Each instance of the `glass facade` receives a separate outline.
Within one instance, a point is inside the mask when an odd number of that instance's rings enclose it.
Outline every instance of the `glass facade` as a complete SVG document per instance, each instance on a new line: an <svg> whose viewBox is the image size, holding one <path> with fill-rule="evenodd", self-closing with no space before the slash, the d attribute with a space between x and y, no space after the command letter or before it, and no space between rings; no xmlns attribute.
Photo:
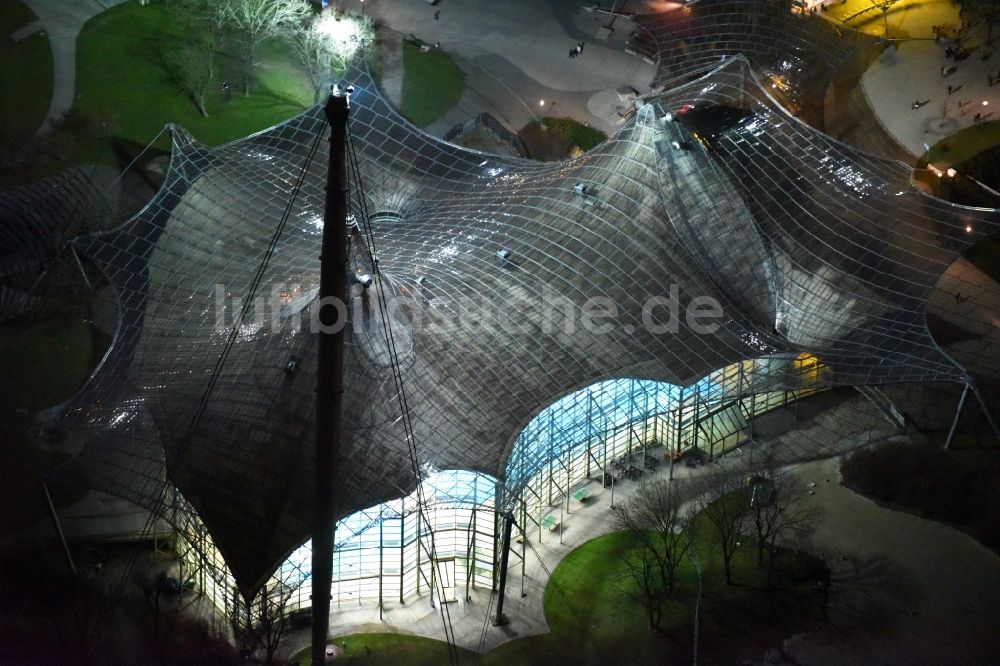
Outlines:
<svg viewBox="0 0 1000 666"><path fill-rule="evenodd" d="M614 462L630 455L642 468L655 466L674 453L697 447L711 459L749 440L754 417L826 388L826 369L810 354L743 362L725 367L689 387L633 378L606 380L564 396L536 415L518 435L509 457L503 485L488 475L462 470L426 470L421 488L409 495L356 512L338 522L335 540L332 606L369 603L383 608L416 597L454 599L467 596L472 588L492 588L498 559L497 500L514 514L519 533L544 539L549 513L552 521L568 506L570 496L590 478L603 482L605 471L616 477L622 473ZM240 602L234 582L200 522L191 517L179 538L199 588L225 613ZM264 589L291 614L311 607L311 540L296 548L273 574ZM799 385L799 390L766 390L769 375L774 385Z"/></svg>

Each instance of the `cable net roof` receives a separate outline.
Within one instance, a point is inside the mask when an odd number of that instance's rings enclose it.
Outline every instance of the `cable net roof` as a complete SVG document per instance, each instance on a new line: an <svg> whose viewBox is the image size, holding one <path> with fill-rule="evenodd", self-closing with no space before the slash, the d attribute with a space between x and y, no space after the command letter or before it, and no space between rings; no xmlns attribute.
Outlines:
<svg viewBox="0 0 1000 666"><path fill-rule="evenodd" d="M661 12L636 16L635 20L647 33L646 51L655 56L658 67L652 84L666 90L675 87L715 69L723 59L738 55L749 59L761 75L774 81L780 88L786 101L817 127L822 125L823 101L826 86L832 75L847 63L878 43L875 37L839 26L814 13L796 7L788 0L690 0L686 4Z"/></svg>
<svg viewBox="0 0 1000 666"><path fill-rule="evenodd" d="M994 212L959 208L914 191L907 168L854 151L787 115L757 84L746 60L737 58L690 84L653 97L608 141L580 158L550 164L484 155L429 137L398 117L363 75L355 75L350 130L374 235L352 234L352 273L371 272L365 251L373 241L397 347L390 355L373 290L354 289L348 324L339 516L407 494L415 488L390 363L402 370L420 461L436 469L468 469L503 479L512 442L532 417L560 396L603 379L634 377L687 387L714 370L742 359L763 359L749 389L797 386L778 360L809 351L827 365L830 385L962 380L965 372L937 348L924 325L927 294L959 251L995 227ZM309 533L316 338L310 327L318 278L328 129L320 106L279 126L219 148L207 148L177 127L167 181L146 208L117 231L79 239L75 245L106 271L119 296L120 324L106 359L67 412L70 423L93 432L79 458L97 486L146 505L154 504L165 483L175 485L198 511L243 591L253 591ZM262 287L189 441L185 440L232 324L236 300L245 297L312 147L318 146L267 270ZM695 297L712 297L722 306L717 331L703 334L683 313ZM589 326L579 310L589 302L617 315ZM672 298L681 304L679 321L670 318L668 305L650 298ZM364 214L355 197L351 213Z"/></svg>

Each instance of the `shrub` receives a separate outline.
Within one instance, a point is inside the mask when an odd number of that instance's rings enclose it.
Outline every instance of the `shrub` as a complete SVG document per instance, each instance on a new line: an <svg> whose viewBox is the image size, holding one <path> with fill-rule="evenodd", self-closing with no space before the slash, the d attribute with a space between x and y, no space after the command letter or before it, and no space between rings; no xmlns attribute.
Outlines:
<svg viewBox="0 0 1000 666"><path fill-rule="evenodd" d="M569 140L572 145L577 146L584 151L590 150L603 142L607 139L607 135L600 131L583 124L571 118L562 117L558 118L546 117L542 121L548 130Z"/></svg>

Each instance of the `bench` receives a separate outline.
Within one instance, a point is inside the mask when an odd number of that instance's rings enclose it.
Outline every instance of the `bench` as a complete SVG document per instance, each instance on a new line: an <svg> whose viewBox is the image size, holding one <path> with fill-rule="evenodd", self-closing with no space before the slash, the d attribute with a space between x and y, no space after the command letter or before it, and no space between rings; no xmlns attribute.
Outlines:
<svg viewBox="0 0 1000 666"><path fill-rule="evenodd" d="M590 493L588 488L584 487L577 490L571 494L572 498L580 502L584 502L590 497Z"/></svg>
<svg viewBox="0 0 1000 666"><path fill-rule="evenodd" d="M554 515L550 514L544 517L541 523L541 527L550 531L555 530L559 525L559 521Z"/></svg>

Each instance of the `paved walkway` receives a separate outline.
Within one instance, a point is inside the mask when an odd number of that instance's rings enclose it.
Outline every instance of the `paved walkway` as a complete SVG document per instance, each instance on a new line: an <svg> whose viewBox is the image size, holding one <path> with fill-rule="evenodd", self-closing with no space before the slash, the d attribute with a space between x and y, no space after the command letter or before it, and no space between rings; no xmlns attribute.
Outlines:
<svg viewBox="0 0 1000 666"><path fill-rule="evenodd" d="M809 6L827 5L828 11L820 13L825 17L834 21L839 21L854 16L846 24L851 28L880 37L884 36L887 24L890 37L894 39L928 39L933 37L932 25L946 25L957 26L960 22L957 5L949 0L895 0L884 20L882 13L871 0L806 0Z"/></svg>
<svg viewBox="0 0 1000 666"><path fill-rule="evenodd" d="M1000 85L990 86L990 78L996 74L1000 81L1000 55L993 56L992 49L984 45L987 26L980 24L963 38L962 45L971 52L968 58L958 61L946 57L945 49L958 43L952 39L934 40L934 26L943 26L951 36L963 25L957 6L949 0L902 0L893 5L887 16L889 34L895 41L863 74L860 84L861 91L882 127L909 152L919 156L941 139L975 123L977 114L983 119L995 119L1000 105ZM821 15L835 22L870 7L868 0L847 0L827 3L831 9ZM862 14L845 25L879 36L886 34L881 11L873 10ZM954 71L943 76L943 68L954 67ZM921 103L917 109L912 108L915 102Z"/></svg>
<svg viewBox="0 0 1000 666"><path fill-rule="evenodd" d="M466 74L467 89L454 110L427 129L437 136L487 110L514 131L539 117L549 114L569 116L609 133L619 125L617 114L595 115L588 104L593 96L627 85L641 93L648 91L655 67L623 51L623 40L631 30L629 20L618 18L610 40L597 40L597 33L608 17L586 11L582 2L543 2L536 0L498 3L490 0L468 0L431 5L421 0L367 0L364 4L365 12L400 34L412 34L428 43L439 42ZM632 0L625 9L636 12L653 5L646 1ZM582 40L585 46L580 57L570 59L567 52ZM344 0L344 9L360 13L361 0ZM394 84L388 61L385 70L389 87ZM556 16L555 7L567 15ZM394 90L385 91L392 101Z"/></svg>
<svg viewBox="0 0 1000 666"><path fill-rule="evenodd" d="M974 124L977 113L984 119L995 120L1000 112L1000 85L989 86L989 77L1000 76L1000 57L981 47L960 63L945 57L945 42L915 41L900 44L897 49L888 50L874 62L862 78L862 86L873 109L889 132L912 153L920 155L930 146L949 135ZM942 76L943 67L955 67L954 72L947 76ZM913 110L912 105L919 100L921 107ZM981 59L981 54L990 54L986 60Z"/></svg>
<svg viewBox="0 0 1000 666"><path fill-rule="evenodd" d="M795 472L804 482L830 478L831 483L818 483L812 499L824 514L812 539L815 549L844 554L844 570L836 572L840 582L831 602L831 628L793 638L785 643L785 650L797 663L815 666L859 664L955 665L995 663L998 646L997 628L1000 624L996 596L1000 589L1000 557L961 532L941 524L882 507L839 485L839 459L801 465Z"/></svg>
<svg viewBox="0 0 1000 666"><path fill-rule="evenodd" d="M75 98L76 42L80 31L88 19L125 0L75 0L69 3L65 0L23 0L38 17L37 27L47 33L53 56L53 94L47 115L38 133L45 133L52 129L72 107Z"/></svg>
<svg viewBox="0 0 1000 666"><path fill-rule="evenodd" d="M379 37L382 47L382 64L383 70L381 91L387 100L396 108L400 108L402 97L402 85L403 71L402 52L403 34L393 30L380 30Z"/></svg>
<svg viewBox="0 0 1000 666"><path fill-rule="evenodd" d="M967 332L970 336L947 345L947 352L973 375L980 387L1000 386L1000 285L965 259L959 257L941 277L928 302L928 313L939 317L952 326Z"/></svg>

